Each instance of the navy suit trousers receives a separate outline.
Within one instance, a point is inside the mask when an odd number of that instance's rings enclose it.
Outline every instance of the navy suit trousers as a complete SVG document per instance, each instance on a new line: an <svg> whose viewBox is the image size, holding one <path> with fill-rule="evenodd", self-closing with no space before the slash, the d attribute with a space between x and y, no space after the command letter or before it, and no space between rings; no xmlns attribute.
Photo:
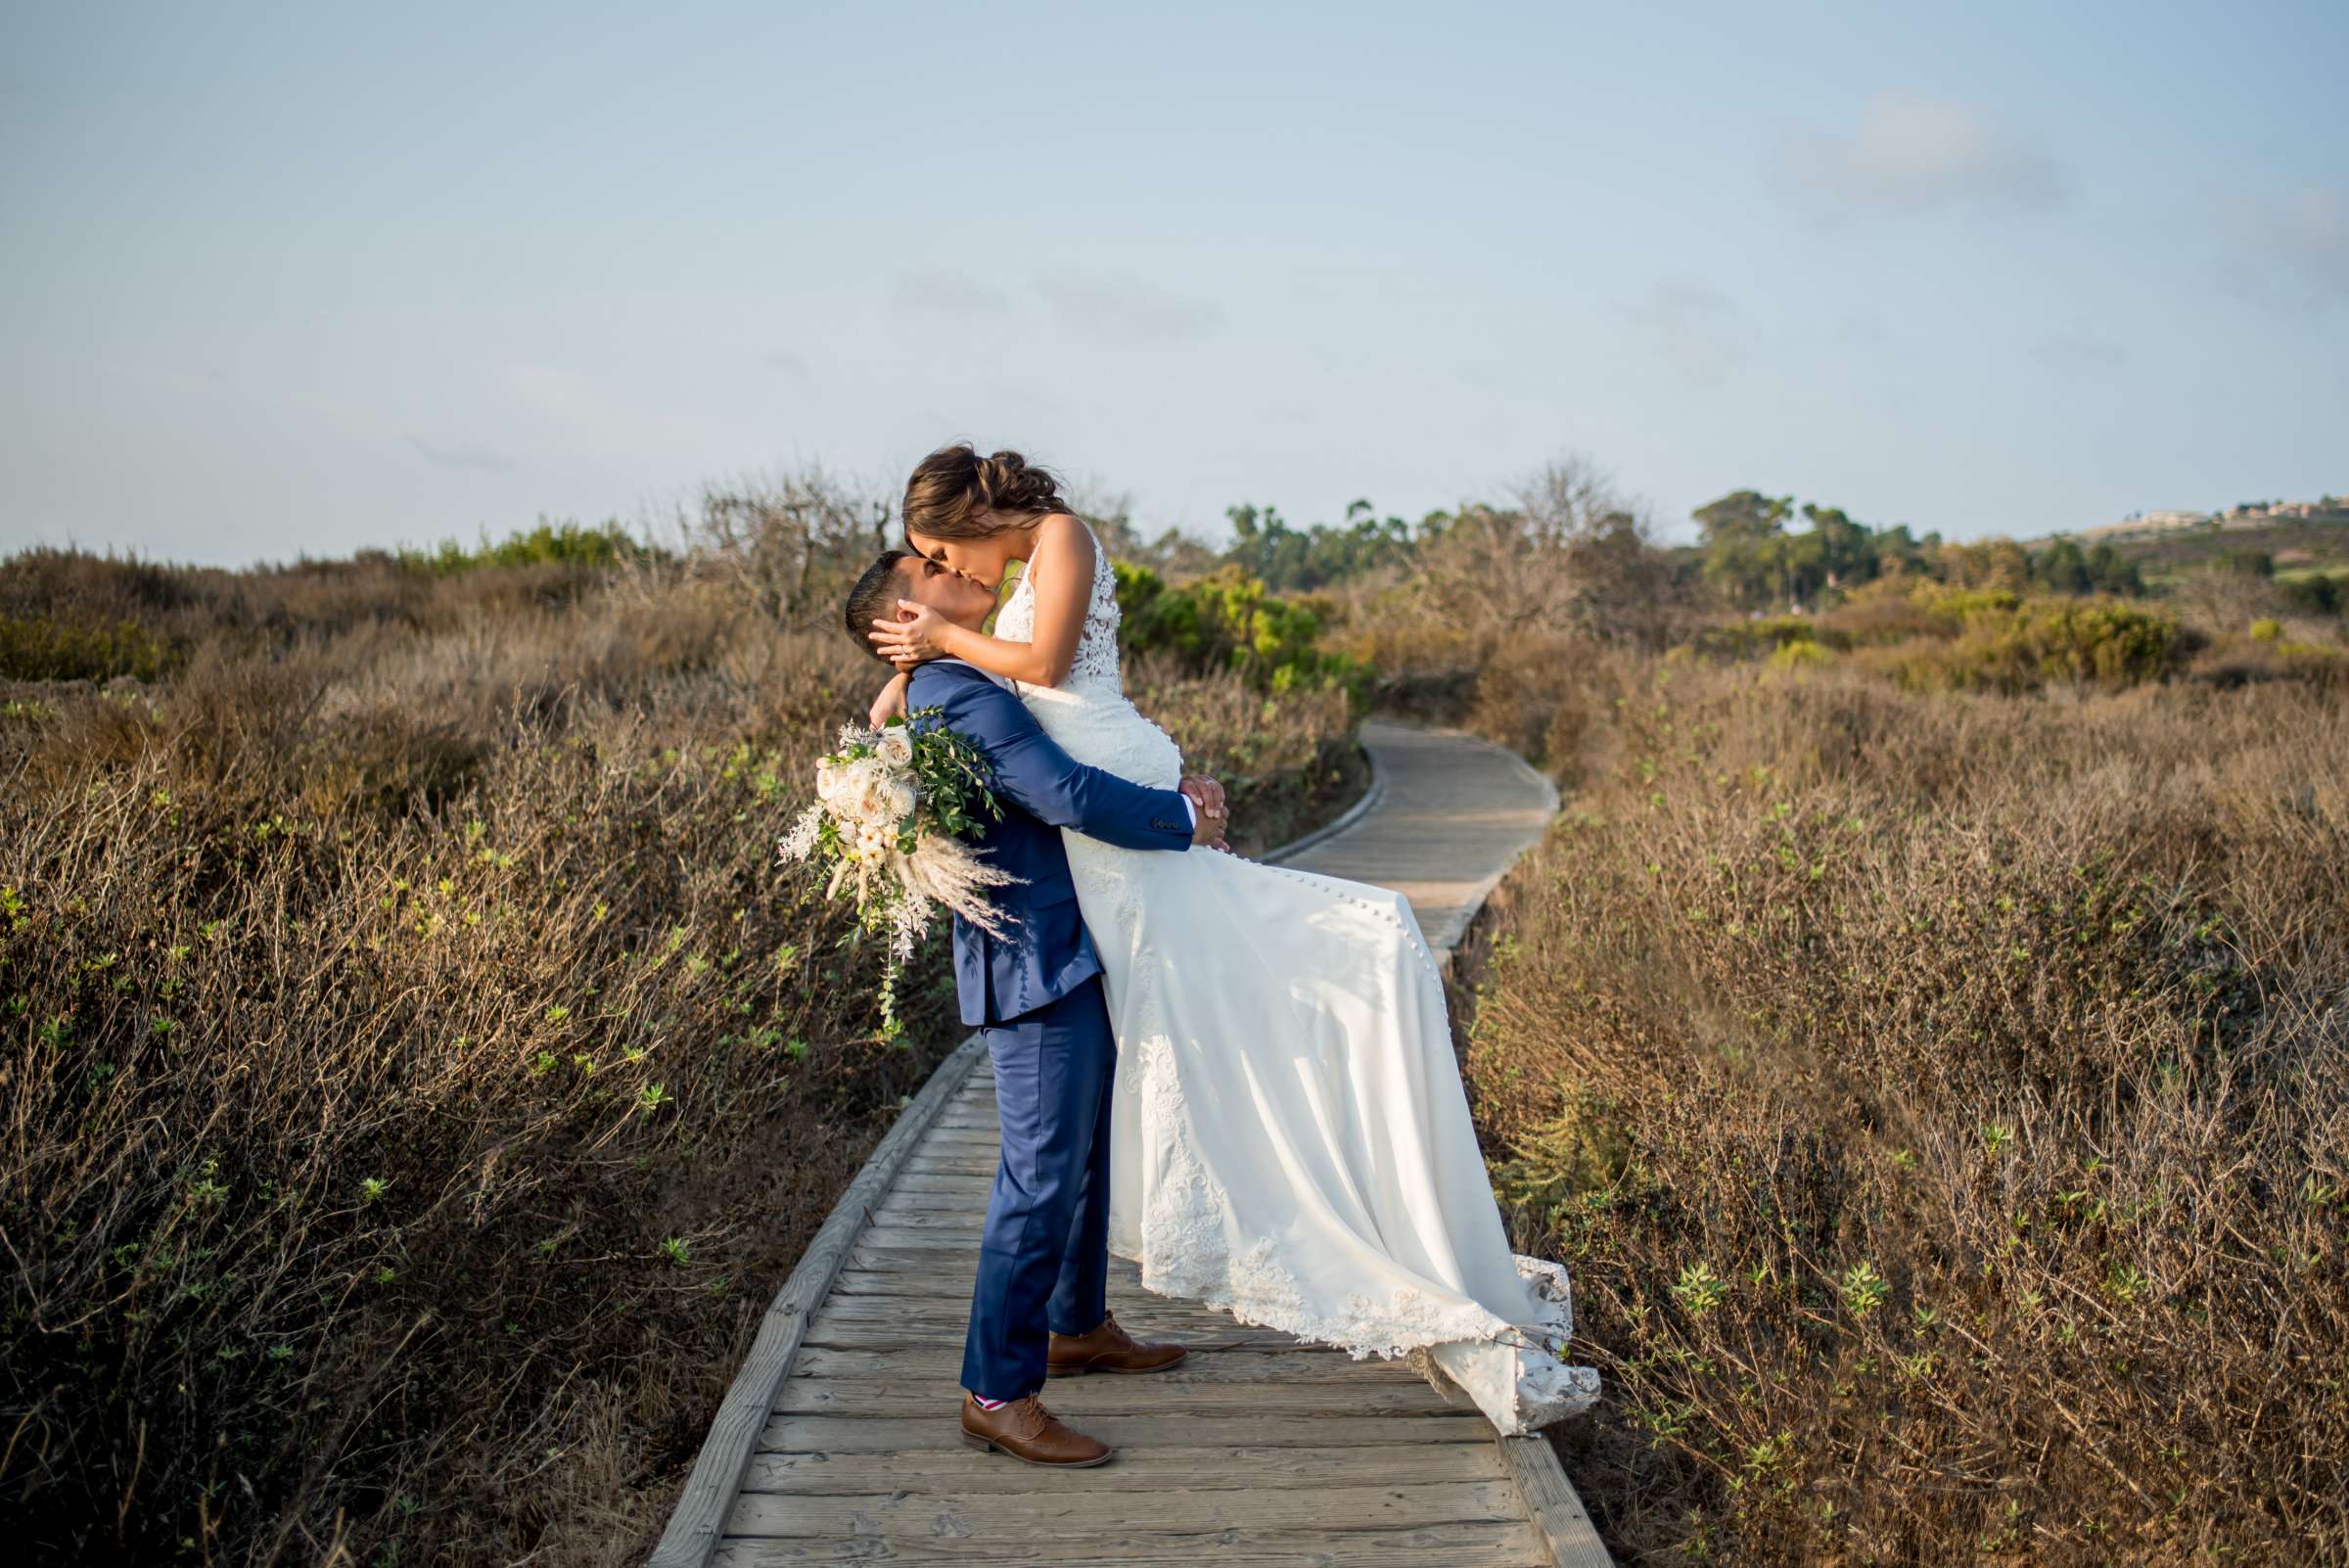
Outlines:
<svg viewBox="0 0 2349 1568"><path fill-rule="evenodd" d="M986 1399L1010 1400L1040 1390L1046 1378L1047 1329L1076 1335L1099 1325L1106 1314L1106 1238L1110 1182L1110 1107L1117 1053L1100 978L1096 974L1052 1002L1005 1022L982 1028L994 1069L1002 1150L983 1232L961 1376L962 1386Z"/></svg>

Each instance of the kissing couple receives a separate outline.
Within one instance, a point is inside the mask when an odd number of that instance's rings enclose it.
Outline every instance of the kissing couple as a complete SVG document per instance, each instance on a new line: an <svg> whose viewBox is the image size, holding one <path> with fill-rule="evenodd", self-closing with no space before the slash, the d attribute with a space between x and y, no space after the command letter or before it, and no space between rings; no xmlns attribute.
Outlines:
<svg viewBox="0 0 2349 1568"><path fill-rule="evenodd" d="M1185 776L1177 744L1123 695L1114 571L1091 529L1062 502L1054 477L1008 450L983 456L962 442L920 461L901 507L907 549L885 551L856 581L844 612L851 636L898 670L874 704L873 719L927 709L984 753L1003 814L981 825L975 846L1017 880L990 895L1013 922L1001 940L955 916L953 952L961 1020L984 1036L994 1068L1002 1149L985 1222L961 1369L963 1441L1044 1465L1099 1465L1112 1449L1058 1420L1038 1399L1048 1374L1160 1371L1185 1358L1180 1344L1136 1341L1106 1308L1107 1255L1136 1262L1142 1287L1323 1344L1440 1367L1504 1434L1521 1433L1589 1407L1598 1374L1560 1360L1572 1323L1569 1282L1559 1264L1513 1253L1493 1195L1457 1068L1440 972L1407 900L1390 890L1204 851L1223 848L1224 797L1213 780ZM989 635L981 632L1011 562L1025 564Z"/></svg>

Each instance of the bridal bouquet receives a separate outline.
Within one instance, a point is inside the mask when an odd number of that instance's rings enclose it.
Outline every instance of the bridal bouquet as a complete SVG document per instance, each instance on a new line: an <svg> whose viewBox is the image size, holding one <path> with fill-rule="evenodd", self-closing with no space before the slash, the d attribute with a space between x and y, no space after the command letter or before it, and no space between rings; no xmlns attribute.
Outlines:
<svg viewBox="0 0 2349 1568"><path fill-rule="evenodd" d="M1000 939L1009 918L987 899L985 890L1021 880L984 861L961 837L977 824L976 810L999 819L1002 808L990 789L984 757L970 741L940 726L918 727L908 721L941 712L925 708L875 730L852 723L842 726L837 751L818 760L815 801L780 841L781 855L797 862L818 854L833 865L826 896L852 895L861 928L890 941L880 990L884 1038L900 1032L895 1009L896 981L940 903Z"/></svg>

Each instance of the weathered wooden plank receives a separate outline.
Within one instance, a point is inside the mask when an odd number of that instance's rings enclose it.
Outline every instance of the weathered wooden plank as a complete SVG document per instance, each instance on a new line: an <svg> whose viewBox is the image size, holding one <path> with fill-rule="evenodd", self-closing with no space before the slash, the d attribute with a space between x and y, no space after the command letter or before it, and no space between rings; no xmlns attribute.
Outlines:
<svg viewBox="0 0 2349 1568"><path fill-rule="evenodd" d="M850 1266L869 1271L894 1272L912 1277L945 1278L965 1282L975 1279L980 1222L975 1217L968 1246L954 1247L941 1237L912 1245L862 1238L851 1255Z"/></svg>
<svg viewBox="0 0 2349 1568"><path fill-rule="evenodd" d="M1426 1387L1420 1375L1401 1361L1356 1360L1323 1351L1268 1349L1244 1355L1217 1352L1191 1355L1174 1367L1142 1376L1155 1383L1263 1383L1408 1382ZM865 1378L898 1384L933 1380L949 1395L959 1392L960 1341L949 1346L916 1345L897 1348L816 1347L810 1339L795 1361L794 1375L839 1379ZM1093 1373L1077 1375L1100 1379L1121 1374ZM1055 1393L1066 1374L1052 1379Z"/></svg>
<svg viewBox="0 0 2349 1568"><path fill-rule="evenodd" d="M881 1198L893 1177L985 1050L975 1035L948 1056L902 1111L839 1200L769 1307L748 1356L722 1402L647 1568L702 1568L709 1561L753 1449L769 1415L778 1386L786 1379L812 1310L822 1302L865 1219L866 1208Z"/></svg>
<svg viewBox="0 0 2349 1568"><path fill-rule="evenodd" d="M917 1206L893 1205L885 1201L876 1205L866 1235L876 1241L886 1241L905 1232L945 1232L968 1238L976 1244L985 1217L983 1204L976 1212L968 1208L942 1209Z"/></svg>
<svg viewBox="0 0 2349 1568"><path fill-rule="evenodd" d="M919 1323L951 1317L958 1332L969 1301L970 1286L958 1278L947 1283L945 1293L936 1296L900 1296L878 1293L837 1292L818 1311L836 1322ZM1227 1335L1243 1328L1256 1335L1269 1330L1238 1323L1228 1313L1202 1305L1160 1298L1140 1299L1138 1292L1113 1291L1108 1297L1112 1309L1132 1331L1180 1325L1189 1331Z"/></svg>
<svg viewBox="0 0 2349 1568"><path fill-rule="evenodd" d="M1220 1414L1209 1424L1191 1416L1163 1412L1089 1412L1083 1430L1120 1450L1197 1445L1205 1438L1238 1447L1419 1447L1459 1442L1492 1448L1492 1425L1472 1410L1395 1414ZM760 1441L760 1452L810 1452L924 1455L908 1463L926 1463L931 1451L962 1447L954 1403L912 1416L843 1414L777 1414L769 1420ZM1045 1405L1056 1405L1058 1385L1048 1384Z"/></svg>
<svg viewBox="0 0 2349 1568"><path fill-rule="evenodd" d="M1206 1563L1218 1568L1550 1568L1536 1530L1524 1521L1485 1521L1391 1530L1262 1530L1160 1531L1126 1536L998 1541L947 1536L927 1539L859 1535L830 1541L785 1538L729 1540L718 1559L726 1568L795 1568L799 1565L847 1563L891 1565L1027 1564L1037 1567L1199 1568ZM1115 1462L1096 1473L1106 1478L1118 1469Z"/></svg>
<svg viewBox="0 0 2349 1568"><path fill-rule="evenodd" d="M1354 1486L1508 1480L1497 1447L1467 1443L1441 1443L1418 1446L1300 1447L1210 1445L1144 1445L1121 1449L1117 1461L1120 1487L1219 1488ZM957 1446L922 1451L917 1463L901 1453L809 1452L759 1453L753 1459L744 1481L745 1492L868 1494L907 1489L952 1493L980 1489L1005 1493L1074 1490L1098 1495L1101 1477L1044 1466L1005 1463L1001 1455Z"/></svg>
<svg viewBox="0 0 2349 1568"><path fill-rule="evenodd" d="M806 1340L832 1347L876 1350L910 1350L933 1345L962 1345L969 1316L967 1303L953 1303L932 1310L892 1314L838 1312L832 1309L845 1301L889 1302L897 1298L838 1298L810 1317ZM1213 1354L1244 1342L1262 1349L1281 1349L1366 1366L1370 1361L1352 1362L1344 1353L1328 1347L1307 1345L1275 1331L1209 1319L1156 1315L1145 1320L1137 1311L1132 1319L1133 1330L1147 1338L1178 1341L1198 1355Z"/></svg>
<svg viewBox="0 0 2349 1568"><path fill-rule="evenodd" d="M991 1172L985 1175L929 1175L909 1171L900 1174L890 1198L918 1193L956 1197L975 1206L975 1212L982 1215L992 1183Z"/></svg>
<svg viewBox="0 0 2349 1568"><path fill-rule="evenodd" d="M958 1176L983 1175L991 1176L1000 1160L999 1153L983 1156L963 1154L916 1155L905 1168L914 1174Z"/></svg>
<svg viewBox="0 0 2349 1568"><path fill-rule="evenodd" d="M1444 1398L1423 1382L1217 1382L1180 1378L1175 1370L1143 1377L1092 1376L1050 1380L1045 1404L1072 1421L1091 1412L1219 1415L1237 1412L1301 1415L1424 1413L1445 1409ZM777 1413L904 1415L952 1414L959 1397L954 1389L919 1379L838 1381L795 1376L785 1380L774 1401Z"/></svg>
<svg viewBox="0 0 2349 1568"><path fill-rule="evenodd" d="M1189 1535L1233 1529L1394 1529L1469 1522L1522 1522L1524 1514L1514 1486L1502 1480L1411 1485L1217 1489L1115 1486L1034 1493L977 1489L952 1494L898 1491L851 1496L743 1493L725 1527L728 1538L866 1536L1008 1540L1097 1538L1106 1546L1163 1529Z"/></svg>
<svg viewBox="0 0 2349 1568"><path fill-rule="evenodd" d="M835 1281L833 1298L888 1298L906 1302L909 1314L925 1308L959 1316L968 1307L976 1282L970 1270L941 1268L918 1270L891 1268L876 1269L846 1268ZM1186 1321L1198 1314L1221 1331L1243 1331L1253 1337L1293 1338L1282 1331L1262 1325L1240 1323L1227 1310L1147 1292L1131 1280L1111 1279L1106 1292L1108 1305L1136 1335L1179 1317Z"/></svg>
<svg viewBox="0 0 2349 1568"><path fill-rule="evenodd" d="M830 1349L875 1351L908 1350L929 1347L961 1347L965 1341L965 1316L958 1313L910 1324L848 1321L823 1316L810 1322L803 1347L822 1346ZM1216 1354L1256 1355L1276 1352L1344 1358L1342 1353L1326 1347L1305 1344L1267 1329L1230 1328L1220 1334L1193 1331L1188 1325L1142 1324L1150 1329L1150 1337L1175 1339L1190 1347L1195 1355Z"/></svg>
<svg viewBox="0 0 2349 1568"><path fill-rule="evenodd" d="M947 1255L963 1254L976 1257L983 1216L974 1215L967 1225L959 1231L919 1227L902 1230L879 1231L860 1238L860 1246L884 1252L923 1252Z"/></svg>
<svg viewBox="0 0 2349 1568"><path fill-rule="evenodd" d="M974 1225L980 1222L986 1211L997 1169L991 1162L983 1169L934 1170L907 1173L908 1176L923 1183L891 1195L906 1209L952 1207L968 1215Z"/></svg>

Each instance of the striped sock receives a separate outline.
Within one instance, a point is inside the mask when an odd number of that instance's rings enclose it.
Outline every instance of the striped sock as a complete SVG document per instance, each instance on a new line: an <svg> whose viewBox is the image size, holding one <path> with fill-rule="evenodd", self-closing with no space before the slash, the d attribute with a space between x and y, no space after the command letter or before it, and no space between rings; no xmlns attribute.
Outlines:
<svg viewBox="0 0 2349 1568"><path fill-rule="evenodd" d="M991 1400L974 1393L971 1398L982 1407L990 1410L999 1408L1008 1402L1000 1400Z"/></svg>

